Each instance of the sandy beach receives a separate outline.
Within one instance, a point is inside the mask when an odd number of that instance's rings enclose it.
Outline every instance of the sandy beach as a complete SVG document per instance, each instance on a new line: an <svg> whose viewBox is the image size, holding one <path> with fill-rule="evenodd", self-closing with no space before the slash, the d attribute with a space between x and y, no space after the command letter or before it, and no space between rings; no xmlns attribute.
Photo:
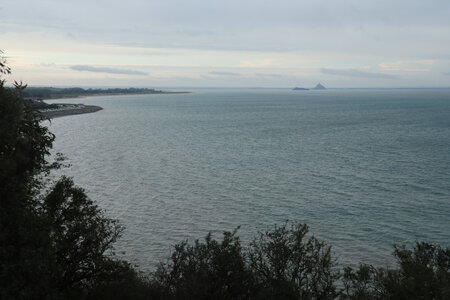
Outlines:
<svg viewBox="0 0 450 300"><path fill-rule="evenodd" d="M71 115L81 114L90 113L96 112L103 109L102 107L90 105L84 105L83 107L79 107L67 109L42 111L42 113L44 117L51 118L61 117Z"/></svg>

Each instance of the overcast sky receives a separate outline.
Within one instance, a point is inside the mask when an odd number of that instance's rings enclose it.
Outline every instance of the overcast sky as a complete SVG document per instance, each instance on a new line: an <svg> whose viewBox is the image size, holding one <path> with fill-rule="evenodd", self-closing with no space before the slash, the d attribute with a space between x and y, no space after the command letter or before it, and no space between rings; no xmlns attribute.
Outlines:
<svg viewBox="0 0 450 300"><path fill-rule="evenodd" d="M0 0L0 49L4 50L13 71L11 79L22 80L30 85L75 86L137 86L160 87L178 86L225 87L311 87L319 82L329 87L450 87L450 0L444 0L326 0L268 0L264 1L246 0L192 0L188 1L166 0Z"/></svg>

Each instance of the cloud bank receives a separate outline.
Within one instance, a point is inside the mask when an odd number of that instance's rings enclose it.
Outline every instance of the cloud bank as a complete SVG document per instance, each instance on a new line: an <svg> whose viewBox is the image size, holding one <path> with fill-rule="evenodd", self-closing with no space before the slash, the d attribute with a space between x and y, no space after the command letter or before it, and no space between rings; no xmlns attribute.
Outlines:
<svg viewBox="0 0 450 300"><path fill-rule="evenodd" d="M133 86L140 78L145 86L151 75L152 83L162 86L219 84L223 86L273 86L312 85L321 80L327 86L354 87L379 87L447 86L450 67L450 39L442 38L450 35L450 0L386 0L368 1L346 0L331 1L323 0L271 0L265 1L249 0L213 1L207 0L185 1L142 0L110 1L69 0L65 1L47 0L52 5L42 5L42 1L30 0L2 1L0 13L0 40L11 57L10 61L15 73L29 83L37 85L51 85L55 82L76 85L98 81L98 85L124 84L126 78ZM48 64L38 66L39 62L56 62L56 67ZM186 76L186 81L177 79Z"/></svg>
<svg viewBox="0 0 450 300"><path fill-rule="evenodd" d="M407 61L385 62L379 64L379 66L384 70L391 71L395 71L418 72L427 72L429 71L431 66L436 63L436 61L432 59L427 59L429 60L421 60Z"/></svg>
<svg viewBox="0 0 450 300"><path fill-rule="evenodd" d="M369 72L353 69L333 69L323 68L320 70L322 74L336 75L340 76L355 77L362 78L387 79L391 79L396 78L396 76L388 74L381 73Z"/></svg>
<svg viewBox="0 0 450 300"><path fill-rule="evenodd" d="M134 70L125 69L121 69L104 67L97 67L85 65L75 65L70 67L70 69L78 71L83 71L99 73L117 74L126 75L135 75L144 76L148 75L148 73Z"/></svg>
<svg viewBox="0 0 450 300"><path fill-rule="evenodd" d="M216 71L208 73L212 75L225 76L240 76L240 74L239 73L231 72L225 72Z"/></svg>

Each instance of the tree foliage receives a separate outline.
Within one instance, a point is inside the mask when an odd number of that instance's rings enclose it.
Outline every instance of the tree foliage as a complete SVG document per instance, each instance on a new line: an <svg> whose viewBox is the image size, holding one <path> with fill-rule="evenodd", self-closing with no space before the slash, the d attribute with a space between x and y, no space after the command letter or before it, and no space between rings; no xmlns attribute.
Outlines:
<svg viewBox="0 0 450 300"><path fill-rule="evenodd" d="M102 212L86 195L83 189L76 187L71 179L64 177L57 182L43 201L42 214L47 224L51 245L51 251L54 256L55 268L52 280L59 290L78 288L82 289L92 284L97 278L101 278L108 269L110 259L106 254L122 231L122 227L115 221L104 216Z"/></svg>
<svg viewBox="0 0 450 300"><path fill-rule="evenodd" d="M88 289L100 283L105 285L110 278L116 280L121 277L120 271L131 268L127 263L118 261L109 255L114 241L119 237L122 229L117 222L106 217L102 211L88 198L82 189L75 187L72 180L64 177L54 184L46 195L44 188L44 178L52 168L58 167L59 163L50 163L47 159L55 137L42 123L42 116L21 100L21 92L26 86L16 83L14 89L4 87L5 79L0 79L0 256L0 299L54 299L67 298L71 293L76 293L78 298L86 294ZM10 70L6 65L6 60L0 56L0 74L9 74Z"/></svg>
<svg viewBox="0 0 450 300"><path fill-rule="evenodd" d="M333 268L335 264L331 256L331 248L313 237L305 238L308 231L307 226L302 224L293 224L289 228L286 224L265 232L261 232L248 248L242 248L236 232L224 232L222 241L212 240L211 234L207 235L204 242L196 241L193 246L185 242L176 245L169 261L160 265L153 278L153 285L160 289L162 298L169 299L317 299L330 299L338 295L335 285L339 275Z"/></svg>
<svg viewBox="0 0 450 300"><path fill-rule="evenodd" d="M24 87L17 83L14 89L4 88L5 79L0 79L0 218L0 259L1 263L0 272L0 298L27 298L31 295L51 295L49 279L44 276L40 276L42 272L46 272L49 268L48 253L46 245L48 236L43 231L36 229L42 227L42 220L37 211L38 202L36 196L40 187L40 181L36 178L49 167L46 157L49 153L54 137L47 128L40 125L37 113L22 103L20 99L20 94ZM10 70L6 65L6 61L1 57L0 74L9 74Z"/></svg>
<svg viewBox="0 0 450 300"><path fill-rule="evenodd" d="M190 245L185 241L176 245L174 251L166 264L160 264L153 278L153 285L159 292L160 297L166 299L249 299L249 294L253 287L252 277L245 262L240 241L235 232L224 232L222 241L217 241L211 238L211 233L207 235L204 242L196 241L194 245Z"/></svg>
<svg viewBox="0 0 450 300"><path fill-rule="evenodd" d="M360 265L359 269L355 271L346 267L343 280L345 288L344 295L350 299L450 299L450 248L444 249L437 245L423 242L418 242L413 249L408 249L404 246L400 247L396 246L394 252L399 267L396 269L382 268L378 268L365 264Z"/></svg>
<svg viewBox="0 0 450 300"><path fill-rule="evenodd" d="M258 235L252 243L249 252L249 265L255 276L265 298L274 299L329 299L338 295L335 284L340 275L335 269L335 262L331 254L331 247L318 240L313 236L307 238L308 228L306 224L284 224L284 225Z"/></svg>

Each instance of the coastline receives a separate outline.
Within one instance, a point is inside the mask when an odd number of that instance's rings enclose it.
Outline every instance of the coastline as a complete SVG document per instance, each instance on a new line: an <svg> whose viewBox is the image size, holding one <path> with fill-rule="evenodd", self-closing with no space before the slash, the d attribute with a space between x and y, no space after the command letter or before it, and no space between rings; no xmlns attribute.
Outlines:
<svg viewBox="0 0 450 300"><path fill-rule="evenodd" d="M93 113L101 110L104 108L97 106L92 105L76 104L57 104L61 107L54 109L53 108L47 109L40 109L43 118L49 118L49 119L66 116L73 115L89 113ZM56 97L44 97L37 100L41 102L44 100L48 101L70 99L76 99L90 97L112 96L127 95L150 95L173 94L185 94L191 92L185 91L176 92L168 91L160 91L162 92L150 93L115 93L82 95L59 95ZM37 101L30 99L25 100L32 101Z"/></svg>
<svg viewBox="0 0 450 300"><path fill-rule="evenodd" d="M41 111L42 115L46 118L51 118L49 119L60 117L79 114L92 113L102 110L103 108L98 106L88 105L84 105L83 107L79 107L67 109L55 110Z"/></svg>
<svg viewBox="0 0 450 300"><path fill-rule="evenodd" d="M49 109L40 110L44 118L54 118L72 115L82 114L89 113L93 113L99 111L103 109L102 107L92 105L76 104L63 104L73 106L69 108ZM63 96L59 95L60 96L52 98L45 97L38 100L40 101L45 100L47 101L69 99L76 99L90 97L112 96L121 95L131 95L126 93L110 93L108 94L102 94L80 95L67 95ZM152 93L145 94L148 95L174 94L180 94L191 93L186 91L177 92L163 91L162 92ZM137 93L132 95L140 95L145 93Z"/></svg>
<svg viewBox="0 0 450 300"><path fill-rule="evenodd" d="M161 91L163 92L147 93L103 93L99 94L77 95L56 95L53 97L43 97L38 99L45 100L49 100L49 101L65 99L77 99L91 97L113 96L128 95L154 95L175 94L183 94L192 93L188 91L179 91L181 92L173 91Z"/></svg>

